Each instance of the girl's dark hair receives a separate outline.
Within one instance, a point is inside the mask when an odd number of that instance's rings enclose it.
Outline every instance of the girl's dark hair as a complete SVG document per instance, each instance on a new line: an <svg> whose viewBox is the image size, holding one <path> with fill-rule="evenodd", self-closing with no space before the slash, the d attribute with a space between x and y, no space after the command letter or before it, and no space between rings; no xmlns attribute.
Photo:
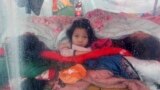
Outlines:
<svg viewBox="0 0 160 90"><path fill-rule="evenodd" d="M123 48L130 51L133 55L133 56L138 58L140 59L155 60L159 60L160 58L160 40L159 42L158 38L155 37L150 35L149 36L142 39L138 38L130 37L130 35L128 35L128 36L122 39L113 40L113 44L116 46Z"/></svg>
<svg viewBox="0 0 160 90"><path fill-rule="evenodd" d="M85 46L87 47L91 45L97 38L96 39L95 33L91 25L89 20L84 18L80 18L80 19L74 21L71 26L67 31L67 37L68 37L70 42L72 43L72 38L73 32L74 32L76 28L81 28L86 29L87 34L88 36L88 40L89 40L87 45Z"/></svg>

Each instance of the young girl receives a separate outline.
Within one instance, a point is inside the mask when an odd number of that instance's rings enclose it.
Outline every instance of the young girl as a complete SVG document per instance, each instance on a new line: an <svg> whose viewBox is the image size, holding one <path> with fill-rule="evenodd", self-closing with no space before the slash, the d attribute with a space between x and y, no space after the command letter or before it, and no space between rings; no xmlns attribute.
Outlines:
<svg viewBox="0 0 160 90"><path fill-rule="evenodd" d="M70 56L83 54L91 51L91 48L90 47L93 42L97 39L93 30L92 26L90 24L89 20L84 18L80 18L80 19L75 20L71 26L67 31L66 34L67 34L67 38L68 38L71 45L71 49L64 50L60 51L61 53L61 55L66 56Z"/></svg>
<svg viewBox="0 0 160 90"><path fill-rule="evenodd" d="M60 33L58 38L57 39L57 48L62 56L71 56L83 54L91 51L90 45L97 39L93 30L93 29L90 24L89 20L85 19L86 18L81 18L76 20L75 20L67 31L64 31ZM72 66L64 71L60 71L59 74L60 74L59 79L60 77L63 82L67 82L72 83L79 80L86 75L86 71L84 67L82 65L73 63L66 63L62 65L64 66L67 65ZM58 88L62 88L59 84L58 85L59 81L58 79L54 84L53 87L54 89ZM71 73L73 74L67 74L66 76L66 73L69 69L69 72L71 67L72 71L74 68L74 72ZM68 79L66 79L66 77L71 77ZM62 75L65 74L65 76ZM68 75L70 76L67 76Z"/></svg>

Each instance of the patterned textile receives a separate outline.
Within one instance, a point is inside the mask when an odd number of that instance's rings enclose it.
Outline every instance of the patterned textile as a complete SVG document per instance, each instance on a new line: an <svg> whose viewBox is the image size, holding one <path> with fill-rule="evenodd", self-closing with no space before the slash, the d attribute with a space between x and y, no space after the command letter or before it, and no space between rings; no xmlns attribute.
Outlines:
<svg viewBox="0 0 160 90"><path fill-rule="evenodd" d="M90 60L86 61L84 65L86 66L86 68L94 70L101 70L103 69L111 71L114 75L118 77L122 77L128 79L139 79L139 76L138 75L132 66L123 56L119 55L114 55L112 56L106 56L102 57L97 60Z"/></svg>

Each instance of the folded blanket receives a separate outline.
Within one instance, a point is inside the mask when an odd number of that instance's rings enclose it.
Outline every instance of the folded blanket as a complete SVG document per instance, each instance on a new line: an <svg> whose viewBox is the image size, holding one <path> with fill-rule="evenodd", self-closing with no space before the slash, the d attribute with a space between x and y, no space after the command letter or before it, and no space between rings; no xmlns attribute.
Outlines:
<svg viewBox="0 0 160 90"><path fill-rule="evenodd" d="M121 78L114 77L114 74L107 70L90 70L92 71L88 71L88 75L84 78L84 81L86 81L97 86L105 88L128 88L128 90L149 90L148 87L147 87L141 82L137 80L131 80L133 79L129 80Z"/></svg>
<svg viewBox="0 0 160 90"><path fill-rule="evenodd" d="M108 89L109 90L109 88L115 88L117 90L127 88L127 90L149 90L148 87L147 87L141 82L137 80L129 80L121 78L114 77L114 74L111 72L107 70L90 70L88 71L87 72L87 76L82 80L74 84L68 84L64 87L63 88L61 87L57 88L55 87L52 89L56 90L54 89L59 90L87 90L87 89L91 84L95 84L94 85L99 87Z"/></svg>

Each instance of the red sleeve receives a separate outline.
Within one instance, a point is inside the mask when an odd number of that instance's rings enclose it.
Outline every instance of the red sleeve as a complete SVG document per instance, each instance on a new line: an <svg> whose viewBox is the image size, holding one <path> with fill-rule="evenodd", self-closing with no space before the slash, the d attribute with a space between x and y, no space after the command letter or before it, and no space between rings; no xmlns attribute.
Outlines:
<svg viewBox="0 0 160 90"><path fill-rule="evenodd" d="M102 56L114 55L118 54L126 56L131 56L131 53L123 49L119 48L101 48L103 49L98 49L94 50L91 52L85 54L74 56L66 57L62 56L59 54L53 51L45 51L41 52L41 56L46 59L57 61L62 62L69 62L82 63L87 60L90 59L94 59L98 58Z"/></svg>
<svg viewBox="0 0 160 90"><path fill-rule="evenodd" d="M110 47L112 46L112 40L108 38L104 39L98 39L97 41L93 42L93 45L92 43L91 47L93 50L98 49Z"/></svg>

